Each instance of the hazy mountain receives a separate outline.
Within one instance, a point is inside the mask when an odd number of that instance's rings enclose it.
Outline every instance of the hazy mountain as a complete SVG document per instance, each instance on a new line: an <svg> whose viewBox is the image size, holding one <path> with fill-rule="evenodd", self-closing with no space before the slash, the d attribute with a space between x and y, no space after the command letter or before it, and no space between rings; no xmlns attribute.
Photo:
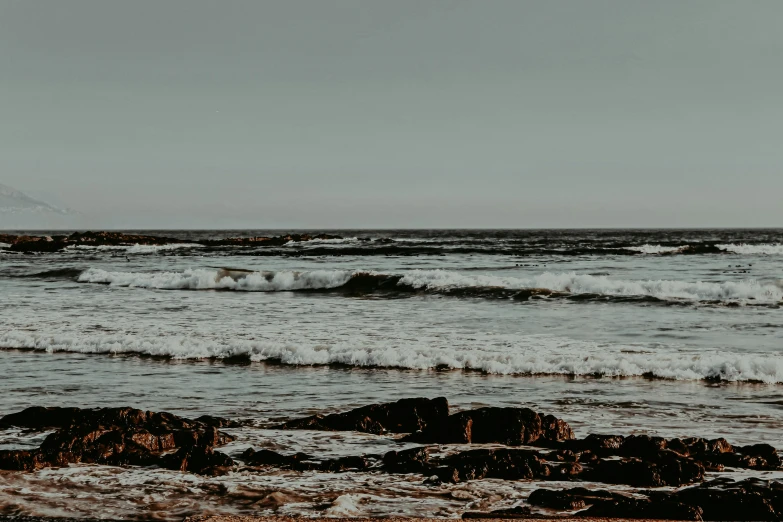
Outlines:
<svg viewBox="0 0 783 522"><path fill-rule="evenodd" d="M68 228L76 225L80 214L70 209L57 207L45 202L31 197L24 193L6 185L0 184L0 229L26 229L49 228Z"/></svg>

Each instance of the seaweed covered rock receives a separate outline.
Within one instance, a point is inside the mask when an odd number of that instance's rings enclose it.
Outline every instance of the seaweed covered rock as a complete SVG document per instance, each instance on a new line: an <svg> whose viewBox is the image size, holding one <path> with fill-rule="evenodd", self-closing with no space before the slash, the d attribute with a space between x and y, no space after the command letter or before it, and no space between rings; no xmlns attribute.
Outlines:
<svg viewBox="0 0 783 522"><path fill-rule="evenodd" d="M390 403L365 406L346 412L327 415L317 415L288 422L275 427L279 429L304 429L338 431L355 431L378 434L386 432L399 433L409 433L422 429L431 424L437 424L448 417L448 401L441 397L436 399L420 398L409 398Z"/></svg>

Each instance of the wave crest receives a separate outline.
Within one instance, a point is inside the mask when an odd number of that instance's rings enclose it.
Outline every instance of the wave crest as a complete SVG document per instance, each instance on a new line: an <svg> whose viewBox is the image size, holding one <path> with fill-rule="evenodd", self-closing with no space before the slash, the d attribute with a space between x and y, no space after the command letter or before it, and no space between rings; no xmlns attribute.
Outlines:
<svg viewBox="0 0 783 522"><path fill-rule="evenodd" d="M461 370L506 375L539 375L641 377L681 380L715 380L737 382L783 383L783 359L774 355L709 352L693 353L670 350L660 351L631 351L619 346L547 336L520 336L512 345L490 348L482 344L474 346L440 346L425 342L410 341L396 342L388 340L369 343L336 341L330 343L299 340L286 342L233 339L211 339L198 336L139 336L131 334L36 334L24 331L0 333L0 347L55 352L61 351L91 354L129 354L180 359L240 359L296 366L313 366L336 365L363 368L393 368L415 370Z"/></svg>
<svg viewBox="0 0 783 522"><path fill-rule="evenodd" d="M668 302L705 302L777 305L783 301L783 288L772 284L764 284L754 280L731 281L718 283L663 280L624 280L584 274L546 272L530 278L503 277L492 275L480 275L442 270L414 270L400 274L389 274L340 270L262 272L222 269L189 269L182 272L157 272L151 273L113 272L92 268L78 275L77 281L84 283L97 283L127 287L178 290L230 290L254 292L297 291L337 291L354 294L427 292L443 295L471 297L526 299L533 297L562 297L572 299L593 299L654 300Z"/></svg>

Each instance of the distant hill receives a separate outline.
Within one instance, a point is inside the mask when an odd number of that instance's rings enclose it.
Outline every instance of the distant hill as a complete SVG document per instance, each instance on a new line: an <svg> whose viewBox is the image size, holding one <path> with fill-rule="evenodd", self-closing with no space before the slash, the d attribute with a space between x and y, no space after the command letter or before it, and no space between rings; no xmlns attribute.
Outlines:
<svg viewBox="0 0 783 522"><path fill-rule="evenodd" d="M0 184L0 229L31 229L64 228L74 226L75 222L80 214L72 210L57 207L29 196L24 193L4 184Z"/></svg>

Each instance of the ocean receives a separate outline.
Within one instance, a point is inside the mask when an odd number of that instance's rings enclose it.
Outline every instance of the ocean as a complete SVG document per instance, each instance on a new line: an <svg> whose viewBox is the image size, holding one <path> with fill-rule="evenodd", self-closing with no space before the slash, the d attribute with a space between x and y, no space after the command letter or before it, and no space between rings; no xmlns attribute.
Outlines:
<svg viewBox="0 0 783 522"><path fill-rule="evenodd" d="M224 452L234 456L249 447L332 456L380 453L403 446L392 437L345 432L269 430L276 422L408 397L446 397L455 410L487 406L524 406L565 419L580 438L592 433L724 437L734 444L783 443L783 229L725 230L308 230L343 237L270 246L202 246L199 241L238 236L278 236L283 230L149 231L142 233L176 238L187 243L67 248L59 252L27 254L0 247L0 416L31 406L130 406L192 417L206 414L246 421ZM467 511L511 507L524 500L537 483L484 480L434 487L411 475L244 470L213 478L153 468L75 465L23 474L0 472L0 514L176 520L189 513L286 514L349 516L402 515L456 517ZM44 434L0 429L0 449L35 447Z"/></svg>

